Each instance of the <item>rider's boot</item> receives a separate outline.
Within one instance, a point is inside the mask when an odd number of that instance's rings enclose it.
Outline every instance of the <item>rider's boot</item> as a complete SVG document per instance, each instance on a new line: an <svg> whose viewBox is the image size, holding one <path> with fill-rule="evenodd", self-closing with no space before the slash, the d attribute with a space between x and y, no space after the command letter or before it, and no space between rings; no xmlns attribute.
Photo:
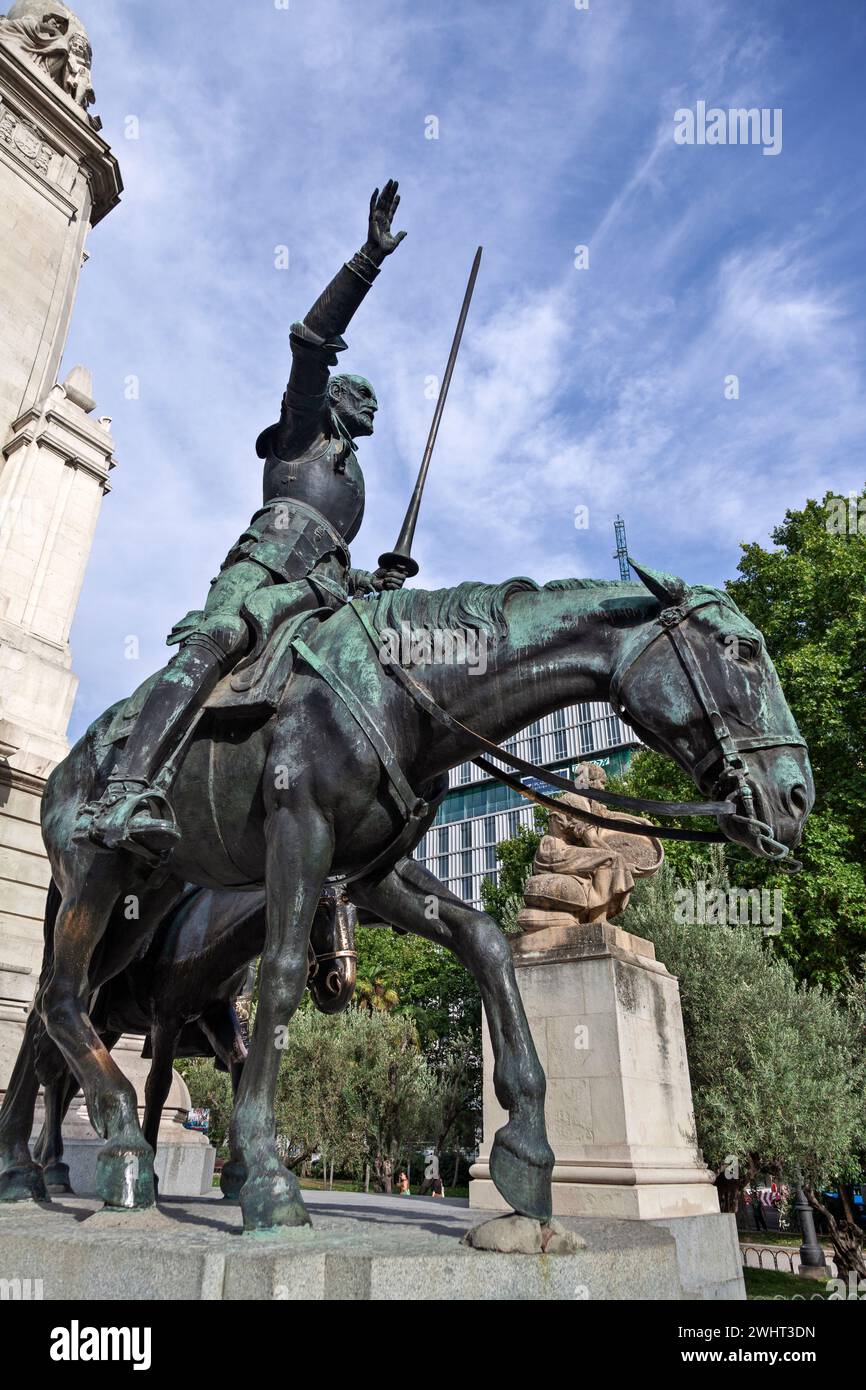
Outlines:
<svg viewBox="0 0 866 1390"><path fill-rule="evenodd" d="M184 642L150 692L126 744L98 801L82 810L88 839L107 850L128 850L151 860L162 861L176 844L180 835L174 812L164 791L154 784L154 779L182 738L197 710L248 642L249 630L242 619L220 614L219 622L205 620L202 629Z"/></svg>

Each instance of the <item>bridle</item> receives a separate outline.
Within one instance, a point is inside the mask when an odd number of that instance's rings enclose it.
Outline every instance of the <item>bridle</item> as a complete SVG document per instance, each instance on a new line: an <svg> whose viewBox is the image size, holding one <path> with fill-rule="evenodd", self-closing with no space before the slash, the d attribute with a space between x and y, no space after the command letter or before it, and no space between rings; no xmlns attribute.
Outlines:
<svg viewBox="0 0 866 1390"><path fill-rule="evenodd" d="M763 733L749 736L734 736L730 730L707 681L685 628L686 621L698 610L713 605L721 607L722 599L716 595L707 595L686 604L680 603L661 610L654 622L656 629L635 655L613 673L610 683L609 700L616 713L628 722L625 688L637 665L657 641L664 637L669 639L688 679L700 710L712 733L712 747L691 769L692 778L699 784L704 773L716 762L722 764L716 787L730 788L722 805L731 808L720 814L732 815L775 845L773 828L756 817L749 765L743 753L774 747L807 747L805 741L796 735ZM658 814L669 814L660 809L664 803L658 803ZM787 852L787 847L779 845L780 850Z"/></svg>

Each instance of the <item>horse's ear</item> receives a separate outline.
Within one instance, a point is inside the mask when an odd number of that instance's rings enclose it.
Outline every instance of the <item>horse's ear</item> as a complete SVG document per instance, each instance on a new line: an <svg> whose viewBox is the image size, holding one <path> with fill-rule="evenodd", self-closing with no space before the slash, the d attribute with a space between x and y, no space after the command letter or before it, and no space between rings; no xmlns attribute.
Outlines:
<svg viewBox="0 0 866 1390"><path fill-rule="evenodd" d="M666 606L676 605L682 601L688 591L688 587L682 579L669 573L656 571L639 565L629 556L629 564L646 587L660 602Z"/></svg>

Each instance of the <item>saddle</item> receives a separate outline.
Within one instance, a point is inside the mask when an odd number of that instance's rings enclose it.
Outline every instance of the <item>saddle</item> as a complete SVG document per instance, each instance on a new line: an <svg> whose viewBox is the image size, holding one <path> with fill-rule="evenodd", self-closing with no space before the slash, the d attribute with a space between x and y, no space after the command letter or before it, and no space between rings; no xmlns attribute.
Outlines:
<svg viewBox="0 0 866 1390"><path fill-rule="evenodd" d="M333 609L322 608L295 614L282 620L277 613L269 630L264 629L251 654L243 658L216 686L202 707L222 717L251 719L270 716L276 710L293 668L296 654L292 644L308 627L331 615ZM261 591L266 594L278 593L278 588Z"/></svg>
<svg viewBox="0 0 866 1390"><path fill-rule="evenodd" d="M250 719L267 718L276 710L293 668L296 654L291 643L309 626L333 614L331 606L286 615L286 609L297 601L290 585L275 585L256 592L242 611L254 630L254 645L218 683L202 705L202 709L226 719ZM157 671L147 678L126 701L119 704L100 742L101 747L111 746L128 738L152 688L163 672ZM182 621L185 629L192 632L197 614L191 613Z"/></svg>

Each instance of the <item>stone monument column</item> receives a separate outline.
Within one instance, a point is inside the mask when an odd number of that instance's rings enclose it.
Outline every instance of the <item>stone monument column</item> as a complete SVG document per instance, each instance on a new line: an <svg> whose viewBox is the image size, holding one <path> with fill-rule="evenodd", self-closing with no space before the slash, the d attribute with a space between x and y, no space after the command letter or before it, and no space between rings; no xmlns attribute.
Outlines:
<svg viewBox="0 0 866 1390"><path fill-rule="evenodd" d="M68 749L66 731L76 689L68 638L109 473L115 463L108 419L96 417L89 372L76 367L62 385L56 383L89 232L117 204L122 187L117 161L87 111L62 84L69 33L85 34L79 21L63 4L18 2L0 22L0 281L5 309L0 336L0 1094L5 1088L41 962L43 905L49 875L38 823L44 780ZM46 28L43 17L49 12L56 17Z"/></svg>
<svg viewBox="0 0 866 1390"><path fill-rule="evenodd" d="M78 17L59 0L18 0L0 20L0 290L5 308L0 331L0 1100L17 1054L41 965L44 900L50 873L40 834L40 801L47 776L68 750L67 728L78 681L72 671L69 635L101 507L115 461L109 418L97 415L89 370L79 365L57 382L89 232L118 203L122 186L117 160L100 133L101 122L91 114L90 43ZM170 1174L185 1169L186 1193L208 1185L214 1156L203 1135L181 1129L190 1097L177 1073L164 1118L178 1151L162 1157L163 1191L174 1191ZM122 1039L122 1065L141 1095L148 1065L140 1060L141 1041ZM75 1182L74 1148L90 1166L96 1138L73 1105L71 1131L89 1140L69 1145ZM199 1150L199 1178L189 1185L190 1157Z"/></svg>

